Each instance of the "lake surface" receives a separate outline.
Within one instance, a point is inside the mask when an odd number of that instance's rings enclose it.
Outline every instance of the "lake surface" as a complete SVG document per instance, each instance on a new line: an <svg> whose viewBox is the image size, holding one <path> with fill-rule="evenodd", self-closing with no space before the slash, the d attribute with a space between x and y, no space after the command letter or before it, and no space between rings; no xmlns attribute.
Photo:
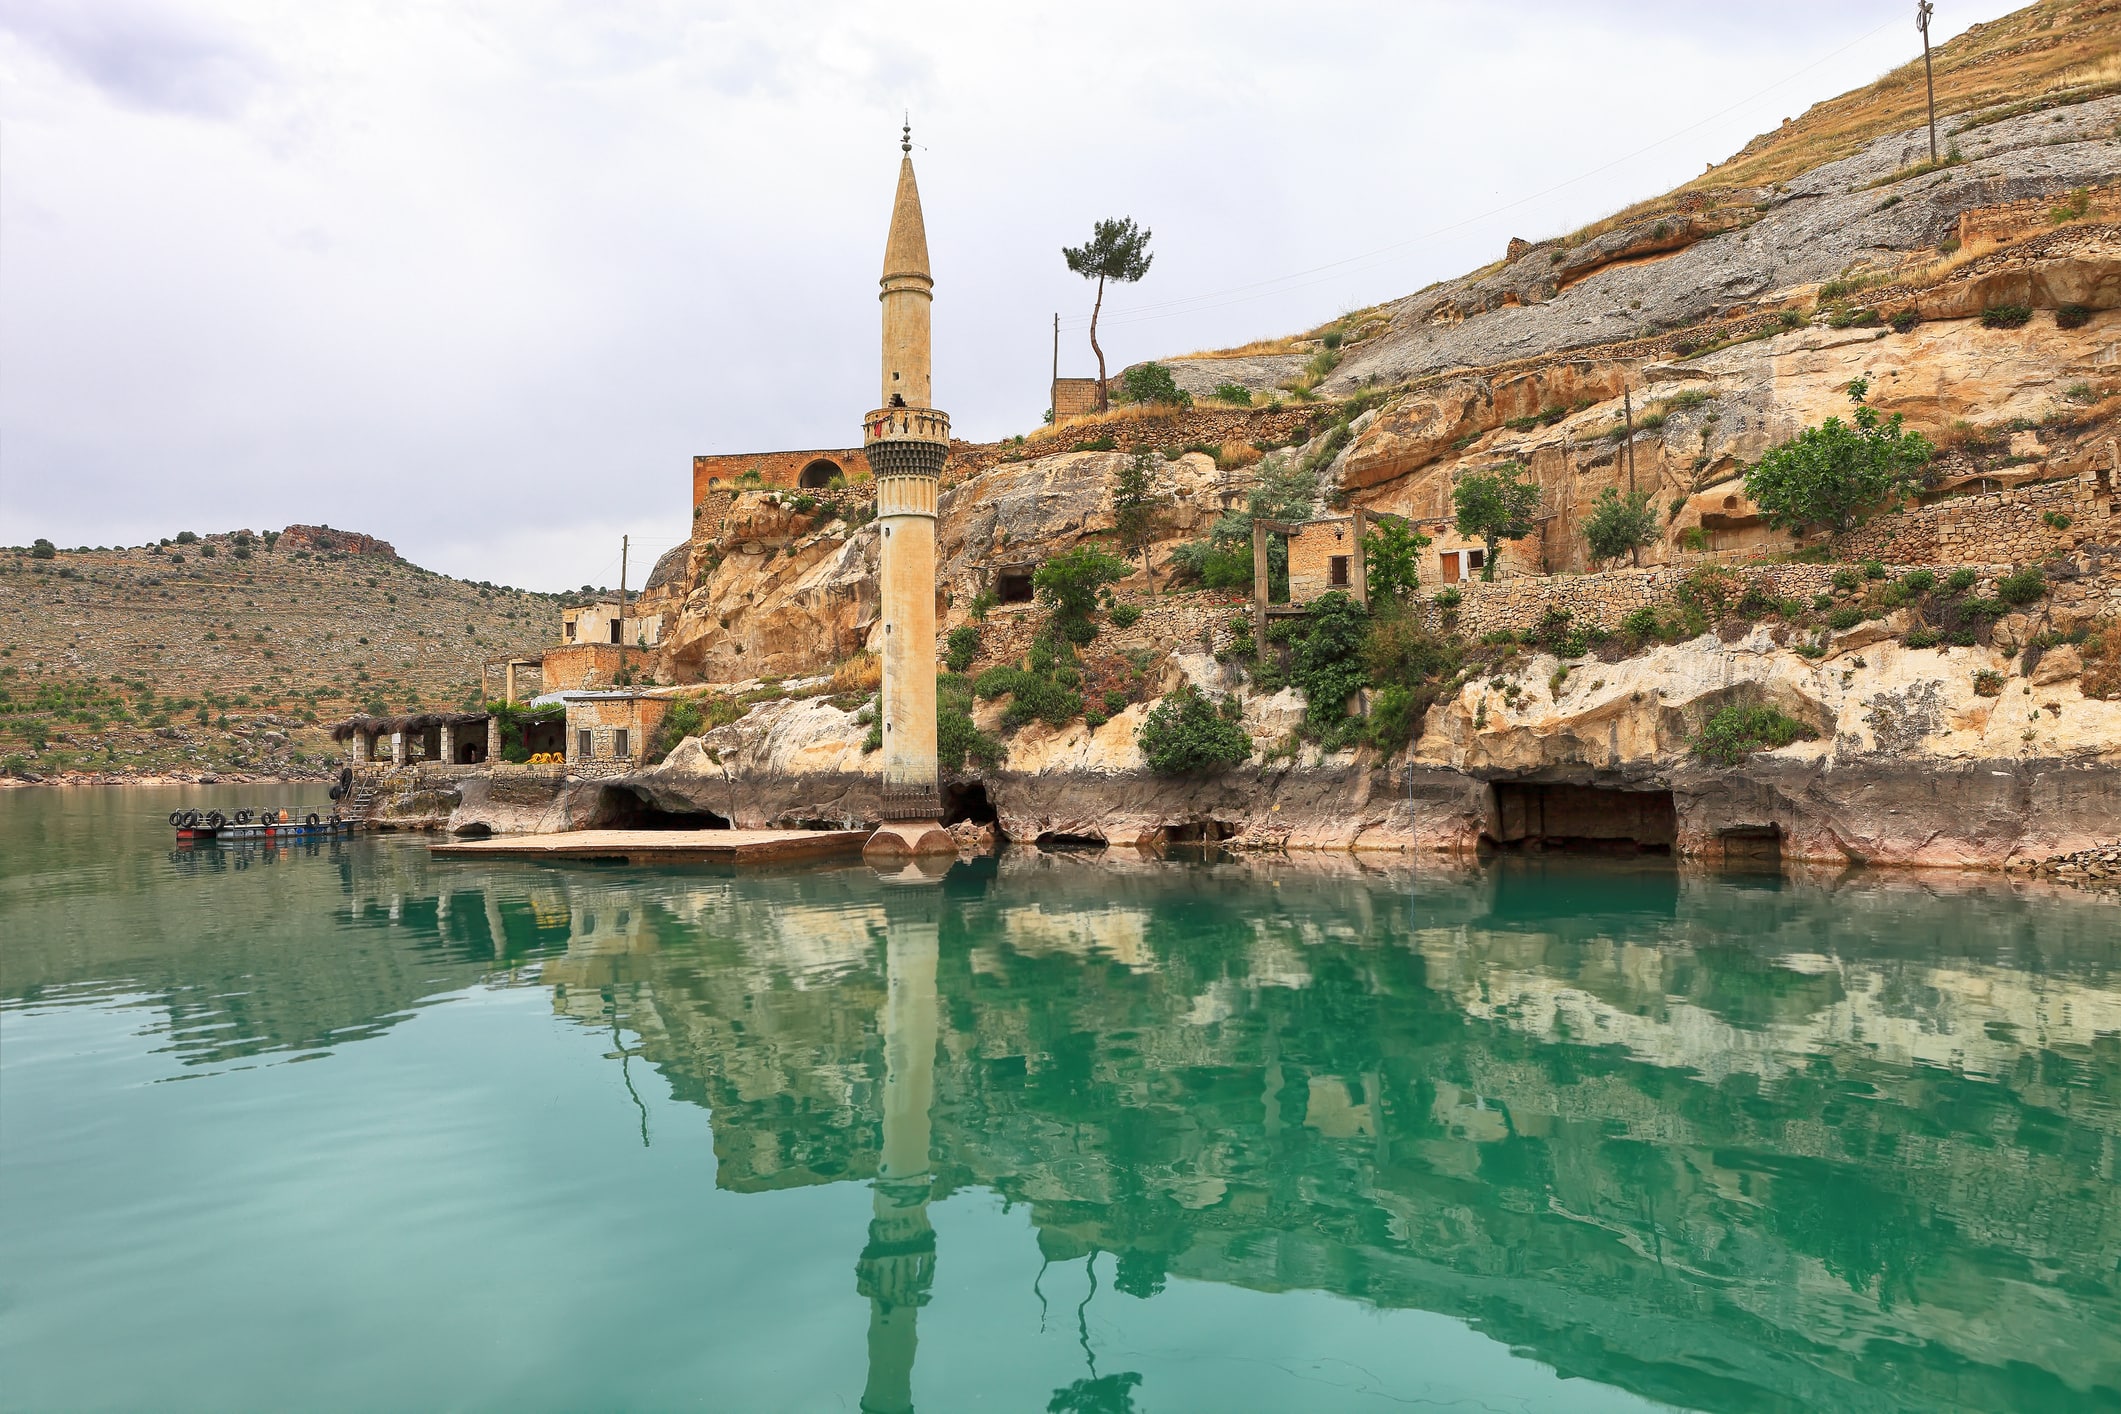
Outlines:
<svg viewBox="0 0 2121 1414"><path fill-rule="evenodd" d="M417 838L176 850L162 818L177 804L304 803L296 788L0 793L0 1404L10 1409L1123 1410L2071 1410L2121 1407L2121 1197L2114 1185L2121 1073L2121 907L1979 880L1863 876L1811 883L1587 863L1515 861L1480 874L1323 862L1144 863L1018 852L924 885L886 883L861 867L773 875L431 861Z"/></svg>

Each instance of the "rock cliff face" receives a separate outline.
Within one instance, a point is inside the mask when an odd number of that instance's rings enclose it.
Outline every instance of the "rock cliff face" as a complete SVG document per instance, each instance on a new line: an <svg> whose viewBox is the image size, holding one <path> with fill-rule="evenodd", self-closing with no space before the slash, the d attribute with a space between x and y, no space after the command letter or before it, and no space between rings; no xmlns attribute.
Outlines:
<svg viewBox="0 0 2121 1414"><path fill-rule="evenodd" d="M2120 97L1988 124L1960 139L1964 164L1894 183L1893 175L1927 156L1927 132L1916 128L1879 138L1856 156L1824 165L1778 186L1702 195L1703 211L1653 216L1571 247L1553 242L1532 245L1496 268L1443 284L1391 306L1387 331L1352 350L1323 386L1338 395L1458 368L1488 367L1682 328L1770 303L1791 291L1860 271L1894 272L1911 253L1937 250L1969 210L2110 182L2121 165Z"/></svg>
<svg viewBox="0 0 2121 1414"><path fill-rule="evenodd" d="M1140 705L1095 728L1031 726L1015 734L999 767L950 782L944 793L955 817L993 818L1008 841L1146 846L1221 840L1240 847L1445 851L1589 841L1714 859L1768 854L1799 861L1987 868L2084 849L2110 839L2121 812L2121 703L2085 697L2074 653L2049 655L2027 676L2010 677L2011 658L1991 648L1907 649L1868 626L1847 632L1817 661L1779 645L1765 627L1729 643L1712 634L1620 662L1588 661L1559 676L1560 660L1539 654L1436 705L1412 751L1382 760L1372 750L1319 754L1190 779L1151 775L1135 743ZM468 791L455 824L505 830L599 823L636 808L725 817L739 827L853 822L876 818L878 775L854 715L814 699L762 704L737 722L685 743L663 764L619 782L521 801ZM1725 768L1702 763L1691 748L1706 719L1729 705L1773 706L1814 735ZM1257 740L1273 740L1302 716L1299 694L1248 695L1245 727ZM1221 681L1213 659L1190 653L1177 666L1189 678Z"/></svg>

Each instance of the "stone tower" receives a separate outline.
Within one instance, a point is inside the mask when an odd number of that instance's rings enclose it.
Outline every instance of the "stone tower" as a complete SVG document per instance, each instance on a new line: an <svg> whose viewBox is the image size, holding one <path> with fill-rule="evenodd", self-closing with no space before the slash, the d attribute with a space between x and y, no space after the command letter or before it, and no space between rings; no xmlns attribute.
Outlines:
<svg viewBox="0 0 2121 1414"><path fill-rule="evenodd" d="M866 847L871 856L954 852L954 842L942 828L936 736L936 525L938 482L948 450L949 417L931 406L930 313L933 286L919 196L910 157L910 125L902 136L902 158L882 274L882 405L864 419L864 448L875 479L880 540L880 602L883 627L881 709L883 740L882 825Z"/></svg>

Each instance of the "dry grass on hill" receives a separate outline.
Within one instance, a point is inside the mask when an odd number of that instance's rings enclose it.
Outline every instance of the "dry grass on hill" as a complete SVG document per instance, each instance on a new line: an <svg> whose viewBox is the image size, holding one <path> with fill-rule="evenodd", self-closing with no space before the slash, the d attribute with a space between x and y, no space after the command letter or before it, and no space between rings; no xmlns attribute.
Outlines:
<svg viewBox="0 0 2121 1414"><path fill-rule="evenodd" d="M320 770L337 755L321 731L332 720L378 702L390 710L455 705L477 695L482 661L507 653L535 653L558 638L560 598L457 581L388 556L263 548L239 559L228 536L151 554L146 548L59 552L49 560L0 552L0 616L11 626L0 646L0 762L46 776L58 771Z"/></svg>

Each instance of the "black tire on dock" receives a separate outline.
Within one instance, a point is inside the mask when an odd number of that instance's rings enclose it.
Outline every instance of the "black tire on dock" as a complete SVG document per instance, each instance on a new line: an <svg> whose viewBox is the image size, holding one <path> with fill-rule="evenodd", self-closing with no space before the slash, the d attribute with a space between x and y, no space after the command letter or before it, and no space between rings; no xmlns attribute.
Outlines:
<svg viewBox="0 0 2121 1414"><path fill-rule="evenodd" d="M253 818L253 812L247 809L239 809L234 816L234 823L240 826L250 824Z"/></svg>
<svg viewBox="0 0 2121 1414"><path fill-rule="evenodd" d="M198 811L194 809L183 812L183 817L180 823L181 827L187 829L196 829L200 822L200 816Z"/></svg>
<svg viewBox="0 0 2121 1414"><path fill-rule="evenodd" d="M168 818L169 825L173 827L182 827L185 812L181 810L176 810L171 812Z"/></svg>
<svg viewBox="0 0 2121 1414"><path fill-rule="evenodd" d="M209 827L217 830L228 823L227 818L222 812L216 810L208 813L206 817L206 823Z"/></svg>
<svg viewBox="0 0 2121 1414"><path fill-rule="evenodd" d="M316 827L320 822L318 814L314 812L310 812L307 816L305 822L308 827Z"/></svg>

